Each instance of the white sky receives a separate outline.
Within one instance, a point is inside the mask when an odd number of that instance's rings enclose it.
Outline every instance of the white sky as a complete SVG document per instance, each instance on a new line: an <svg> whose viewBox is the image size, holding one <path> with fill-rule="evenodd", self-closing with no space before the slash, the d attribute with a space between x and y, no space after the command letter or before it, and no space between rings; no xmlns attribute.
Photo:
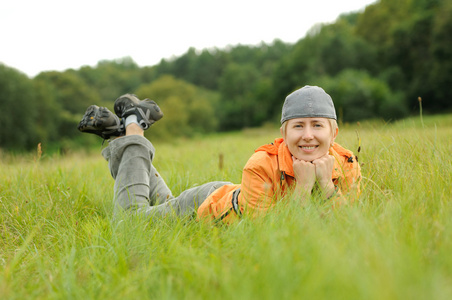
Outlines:
<svg viewBox="0 0 452 300"><path fill-rule="evenodd" d="M43 71L54 70L61 71L71 68L77 69L84 65L95 66L99 60L109 60L129 56L140 66L155 65L163 58L182 55L191 47L199 49L241 44L256 45L262 41L270 43L277 38L285 42L294 43L305 36L306 32L315 24L334 22L340 14L355 11L360 11L377 0L279 0L275 1L261 0L230 0L226 1L190 0L130 0L124 1L108 0L0 0L0 62L16 69L32 77Z"/></svg>

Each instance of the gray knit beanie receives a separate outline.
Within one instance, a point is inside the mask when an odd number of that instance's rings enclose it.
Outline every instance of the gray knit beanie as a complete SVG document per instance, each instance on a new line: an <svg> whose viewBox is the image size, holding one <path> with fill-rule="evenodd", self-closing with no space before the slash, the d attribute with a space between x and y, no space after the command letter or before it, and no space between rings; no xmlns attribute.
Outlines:
<svg viewBox="0 0 452 300"><path fill-rule="evenodd" d="M281 124L288 120L296 118L315 117L322 117L337 120L335 108L331 97L321 88L317 86L308 86L308 85L295 91L286 97L282 110Z"/></svg>

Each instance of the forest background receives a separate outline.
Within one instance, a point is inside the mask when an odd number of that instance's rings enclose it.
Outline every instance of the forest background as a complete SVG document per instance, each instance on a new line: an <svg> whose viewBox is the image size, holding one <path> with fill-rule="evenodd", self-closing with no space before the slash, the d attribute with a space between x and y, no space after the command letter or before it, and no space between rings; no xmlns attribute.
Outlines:
<svg viewBox="0 0 452 300"><path fill-rule="evenodd" d="M0 149L8 151L26 151L35 148L38 143L47 151L63 151L99 144L95 136L79 134L76 127L87 107L92 104L113 108L114 99L125 93L134 93L141 98L149 97L157 102L165 113L165 121L153 128L153 138L190 136L219 131L228 131L277 123L284 98L292 91L307 84L322 86L334 99L340 122L351 122L374 118L392 121L418 112L420 98L425 113L443 113L452 110L452 40L449 35L452 30L452 0L404 0L394 1L382 0L368 7L362 12L341 15L333 24L317 24L294 45L277 40L269 44L230 46L224 49L189 49L183 56L160 60L158 65L139 67L131 57L100 61L95 67L84 66L76 70L42 72L33 78L0 63Z"/></svg>

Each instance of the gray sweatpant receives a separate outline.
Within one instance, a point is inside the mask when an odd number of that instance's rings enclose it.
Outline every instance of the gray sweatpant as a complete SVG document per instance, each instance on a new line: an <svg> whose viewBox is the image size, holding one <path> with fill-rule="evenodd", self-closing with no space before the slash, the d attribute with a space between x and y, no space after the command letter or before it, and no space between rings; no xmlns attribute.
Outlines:
<svg viewBox="0 0 452 300"><path fill-rule="evenodd" d="M155 153L155 149L151 142L142 136L134 135L117 138L110 142L108 146L102 152L103 157L108 161L111 174L115 180L114 189L115 214L120 210L125 210L135 214L144 215L150 217L162 217L167 215L174 214L179 217L193 215L197 209L212 192L224 185L232 183L223 181L210 182L200 186L189 189L181 193L178 197L174 197L164 180L155 168L152 163Z"/></svg>

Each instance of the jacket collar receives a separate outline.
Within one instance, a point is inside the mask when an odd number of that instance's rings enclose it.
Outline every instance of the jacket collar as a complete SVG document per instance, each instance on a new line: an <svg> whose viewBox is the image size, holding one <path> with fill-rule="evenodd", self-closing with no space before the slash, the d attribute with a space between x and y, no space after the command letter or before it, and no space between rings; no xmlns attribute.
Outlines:
<svg viewBox="0 0 452 300"><path fill-rule="evenodd" d="M255 152L264 151L270 154L277 155L278 161L279 170L287 175L294 177L293 163L292 156L286 144L282 138L277 138L273 143L261 146ZM335 157L335 161L332 175L332 179L336 179L342 176L342 164L345 156L347 159L353 155L350 151L342 147L338 143L333 143L333 145L329 150L329 154Z"/></svg>
<svg viewBox="0 0 452 300"><path fill-rule="evenodd" d="M278 163L279 170L290 176L294 177L293 165L292 156L283 138L277 138L273 143L264 145L258 148L256 152L260 151L264 151L268 153L273 155L277 155Z"/></svg>

